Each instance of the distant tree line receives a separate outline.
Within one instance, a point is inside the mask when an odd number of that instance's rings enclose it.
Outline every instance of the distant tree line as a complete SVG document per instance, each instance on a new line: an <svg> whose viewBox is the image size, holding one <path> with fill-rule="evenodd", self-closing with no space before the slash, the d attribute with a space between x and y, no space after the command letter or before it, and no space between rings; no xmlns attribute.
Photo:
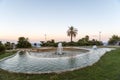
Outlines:
<svg viewBox="0 0 120 80"><path fill-rule="evenodd" d="M85 38L80 39L76 42L73 41L69 42L64 42L66 41L62 42L61 42L63 46L86 46L99 45L97 46L102 45L102 42L100 41L94 40L96 39L89 40L89 36L88 35L84 37ZM52 46L57 47L58 42L56 42L52 39L51 41L44 42L43 41L41 46Z"/></svg>
<svg viewBox="0 0 120 80"><path fill-rule="evenodd" d="M19 37L17 44L8 42L7 42L3 44L0 40L0 52L4 52L6 50L10 50L14 48L14 47L19 48L31 48L32 47L31 43L30 43L28 38L23 37ZM98 41L94 39L90 40L88 35L86 35L86 36L82 38L75 42L73 41L67 42L63 41L65 42L61 42L63 46L88 46L96 45L100 46L98 45L103 45L101 41ZM58 43L57 41L56 43L54 39L48 41L47 42L41 41L41 46L46 47L57 47ZM109 45L113 45L117 44L118 40L120 43L120 37L117 35L113 35L109 40L109 42L108 40ZM34 45L36 45L35 43Z"/></svg>
<svg viewBox="0 0 120 80"><path fill-rule="evenodd" d="M31 48L32 47L30 42L29 42L28 38L23 37L19 37L17 44L9 42L4 43L4 45L0 40L0 53L5 52L5 50L10 50L16 48Z"/></svg>
<svg viewBox="0 0 120 80"><path fill-rule="evenodd" d="M94 39L90 40L88 35L86 35L86 36L82 38L75 42L74 41L68 42L63 41L65 42L61 42L63 46L90 46L95 45L100 46L98 45L102 45L104 44L100 41ZM119 41L119 46L120 44L120 36L117 35L113 35L108 41L108 45L116 45ZM58 43L59 42L54 42L56 41L52 39L51 41L47 41L47 42L42 41L42 45L40 46L52 46L56 47Z"/></svg>
<svg viewBox="0 0 120 80"><path fill-rule="evenodd" d="M88 35L87 35L84 37L75 42L73 41L73 37L76 37L77 33L78 30L72 26L68 28L70 29L67 30L67 34L70 38L70 42L64 42L66 41L62 42L61 42L63 46L86 46L99 45L103 45L101 41L98 41L94 39L90 40ZM4 45L0 40L0 52L4 52L6 50L10 50L16 47L17 48L31 48L32 47L31 43L30 43L28 38L23 37L19 37L18 40L17 44L8 42L7 41ZM47 47L49 46L52 47L50 46L54 47L57 47L58 43L57 41L56 43L54 39L48 41L47 42L41 41L41 46ZM116 35L114 35L109 39L108 43L111 45L115 45L119 40L120 43L120 36ZM35 44L34 42L34 46L37 46L36 42Z"/></svg>

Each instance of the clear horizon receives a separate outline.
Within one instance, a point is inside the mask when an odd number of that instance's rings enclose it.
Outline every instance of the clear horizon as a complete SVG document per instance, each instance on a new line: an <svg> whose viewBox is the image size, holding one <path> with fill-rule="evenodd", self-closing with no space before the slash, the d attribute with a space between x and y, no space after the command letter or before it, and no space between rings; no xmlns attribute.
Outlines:
<svg viewBox="0 0 120 80"><path fill-rule="evenodd" d="M113 35L120 35L119 26L120 28L120 0L0 0L0 41L7 42L5 41L15 42L19 39L17 38L22 36L27 37L28 37L31 42L35 42L44 41L45 39L45 33L47 36L47 40L55 39L55 41L70 41L70 37L68 37L66 32L67 32L69 26L73 26L78 29L78 35L72 40L76 41L81 38L85 36L85 35L89 35L91 40L92 38L99 40L99 32L101 32L101 40L104 41L108 41L109 38Z"/></svg>

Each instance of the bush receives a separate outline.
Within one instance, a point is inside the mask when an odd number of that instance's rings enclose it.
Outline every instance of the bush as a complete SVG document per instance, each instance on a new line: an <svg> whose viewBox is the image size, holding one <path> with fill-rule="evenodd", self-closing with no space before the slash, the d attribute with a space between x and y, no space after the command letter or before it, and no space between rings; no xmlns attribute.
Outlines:
<svg viewBox="0 0 120 80"><path fill-rule="evenodd" d="M5 51L5 46L1 44L0 45L0 53Z"/></svg>
<svg viewBox="0 0 120 80"><path fill-rule="evenodd" d="M17 48L31 48L31 44L28 40L28 38L23 37L19 37L18 44L17 43Z"/></svg>

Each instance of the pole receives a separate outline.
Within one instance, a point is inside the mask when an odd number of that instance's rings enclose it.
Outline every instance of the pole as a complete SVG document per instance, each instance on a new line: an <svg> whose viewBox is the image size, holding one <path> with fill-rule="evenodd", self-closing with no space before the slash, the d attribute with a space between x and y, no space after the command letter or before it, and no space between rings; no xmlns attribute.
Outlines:
<svg viewBox="0 0 120 80"><path fill-rule="evenodd" d="M99 32L99 41L101 41L101 32Z"/></svg>

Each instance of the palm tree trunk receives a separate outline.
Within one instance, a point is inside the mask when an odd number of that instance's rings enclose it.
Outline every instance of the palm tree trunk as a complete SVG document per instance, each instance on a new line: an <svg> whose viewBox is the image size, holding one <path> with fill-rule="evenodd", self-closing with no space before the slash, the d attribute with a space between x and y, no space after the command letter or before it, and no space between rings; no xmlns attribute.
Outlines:
<svg viewBox="0 0 120 80"><path fill-rule="evenodd" d="M71 43L72 41L72 34L71 36Z"/></svg>

